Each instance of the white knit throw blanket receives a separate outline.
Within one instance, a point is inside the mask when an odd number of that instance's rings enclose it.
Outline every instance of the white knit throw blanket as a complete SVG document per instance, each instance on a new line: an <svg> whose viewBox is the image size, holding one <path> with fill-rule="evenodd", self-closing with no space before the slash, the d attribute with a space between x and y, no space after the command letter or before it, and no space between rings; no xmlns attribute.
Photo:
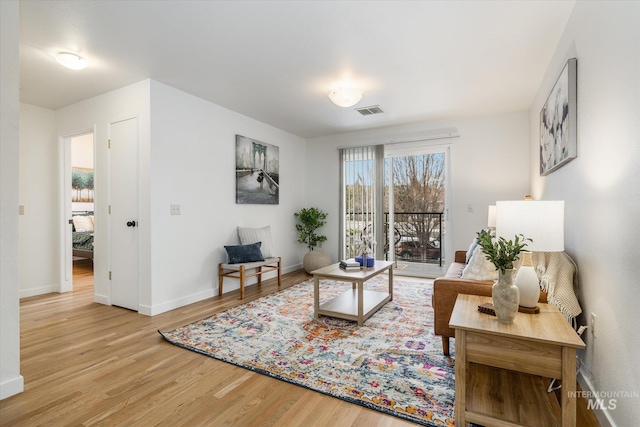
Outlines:
<svg viewBox="0 0 640 427"><path fill-rule="evenodd" d="M532 258L535 269L539 279L541 288L548 293L548 303L552 304L558 307L568 321L574 323L576 318L582 311L582 310L577 298L578 290L578 271L575 262L564 252L534 252Z"/></svg>

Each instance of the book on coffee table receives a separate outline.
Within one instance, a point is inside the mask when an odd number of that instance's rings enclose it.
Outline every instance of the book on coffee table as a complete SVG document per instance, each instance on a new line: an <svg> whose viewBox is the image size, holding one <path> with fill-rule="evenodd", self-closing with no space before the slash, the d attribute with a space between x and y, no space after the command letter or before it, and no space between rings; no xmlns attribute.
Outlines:
<svg viewBox="0 0 640 427"><path fill-rule="evenodd" d="M359 263L353 259L348 259L346 260L341 260L339 264L340 268L347 271L351 271L360 270L360 266L361 267Z"/></svg>

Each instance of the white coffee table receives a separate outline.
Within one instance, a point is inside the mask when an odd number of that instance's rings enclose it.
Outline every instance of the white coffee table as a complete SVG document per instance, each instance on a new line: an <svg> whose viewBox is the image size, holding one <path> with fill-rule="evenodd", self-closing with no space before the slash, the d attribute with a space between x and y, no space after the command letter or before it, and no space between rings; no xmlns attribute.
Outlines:
<svg viewBox="0 0 640 427"><path fill-rule="evenodd" d="M346 271L340 268L338 263L316 270L312 271L314 278L314 319L317 319L320 314L344 319L357 321L360 327L365 321L385 304L393 299L393 262L376 260L374 266L356 271ZM322 278L348 282L352 282L352 289L348 290L334 298L320 305L320 294L319 283ZM364 282L387 270L389 283L388 292L383 292L364 289Z"/></svg>

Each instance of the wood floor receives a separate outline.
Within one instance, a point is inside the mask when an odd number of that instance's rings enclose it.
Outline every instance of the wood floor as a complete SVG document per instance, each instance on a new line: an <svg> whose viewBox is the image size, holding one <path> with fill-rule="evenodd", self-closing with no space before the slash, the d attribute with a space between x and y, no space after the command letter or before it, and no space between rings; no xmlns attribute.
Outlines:
<svg viewBox="0 0 640 427"><path fill-rule="evenodd" d="M147 426L163 425L208 426L408 426L412 423L271 378L179 348L164 341L156 330L170 330L240 303L238 290L153 317L147 317L125 309L93 303L93 277L90 264L74 265L74 292L42 295L21 300L21 373L25 379L25 392L0 402L0 426L109 426L124 425ZM250 286L245 289L245 302L278 289L275 280L267 280L260 287ZM586 401L578 401L578 426L598 426L592 413L586 411ZM283 276L283 287L288 287L309 277L303 270Z"/></svg>

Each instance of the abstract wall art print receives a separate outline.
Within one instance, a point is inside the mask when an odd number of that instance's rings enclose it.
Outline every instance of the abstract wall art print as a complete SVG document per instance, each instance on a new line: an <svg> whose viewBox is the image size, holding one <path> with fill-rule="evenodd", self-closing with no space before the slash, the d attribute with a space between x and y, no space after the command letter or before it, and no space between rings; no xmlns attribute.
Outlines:
<svg viewBox="0 0 640 427"><path fill-rule="evenodd" d="M279 204L279 147L236 134L236 204Z"/></svg>
<svg viewBox="0 0 640 427"><path fill-rule="evenodd" d="M577 60L573 58L568 60L540 113L540 175L546 175L554 171L576 157L577 153L577 110Z"/></svg>

